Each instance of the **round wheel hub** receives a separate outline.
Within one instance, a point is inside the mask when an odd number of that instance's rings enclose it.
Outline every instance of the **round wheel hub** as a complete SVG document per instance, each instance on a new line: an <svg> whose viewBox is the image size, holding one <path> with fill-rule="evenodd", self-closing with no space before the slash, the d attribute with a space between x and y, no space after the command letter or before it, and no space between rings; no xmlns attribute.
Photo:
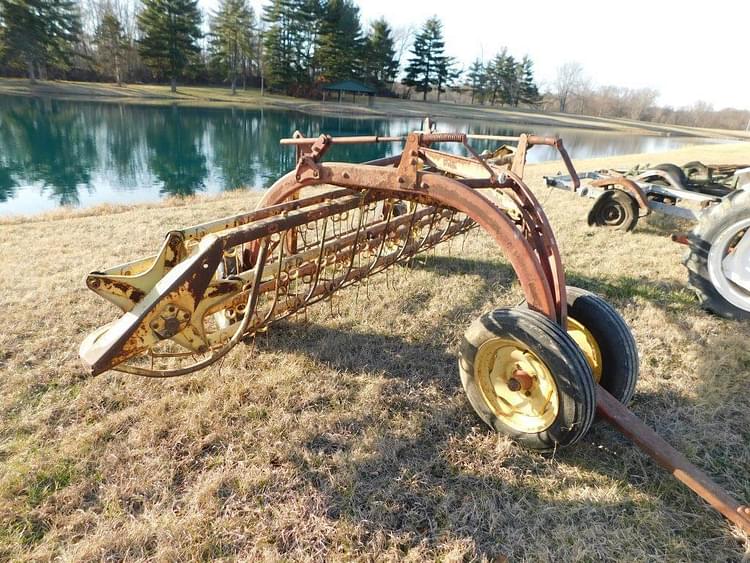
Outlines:
<svg viewBox="0 0 750 563"><path fill-rule="evenodd" d="M570 317L567 318L568 326L568 333L582 351L591 369L595 382L600 383L602 376L602 355L597 342L589 330L581 323Z"/></svg>
<svg viewBox="0 0 750 563"><path fill-rule="evenodd" d="M605 212L605 219L609 222L613 222L619 220L621 216L621 210L616 207L608 207Z"/></svg>
<svg viewBox="0 0 750 563"><path fill-rule="evenodd" d="M611 203L602 210L602 214L604 221L607 225L618 225L623 222L624 218L624 212L623 208L615 203Z"/></svg>
<svg viewBox="0 0 750 563"><path fill-rule="evenodd" d="M537 355L515 340L500 338L493 338L483 343L476 352L474 376L487 404L500 419L510 427L518 431L527 433L540 432L551 426L557 416L559 408L559 397L557 387L550 371Z"/></svg>
<svg viewBox="0 0 750 563"><path fill-rule="evenodd" d="M710 281L721 295L733 305L746 311L750 311L750 258L750 218L746 218L728 226L713 242L708 254L707 265Z"/></svg>

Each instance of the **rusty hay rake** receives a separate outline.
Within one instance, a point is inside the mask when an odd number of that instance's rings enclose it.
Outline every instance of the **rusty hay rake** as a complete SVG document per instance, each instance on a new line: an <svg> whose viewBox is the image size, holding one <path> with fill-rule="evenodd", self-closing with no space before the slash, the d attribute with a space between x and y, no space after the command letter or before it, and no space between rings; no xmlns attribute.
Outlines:
<svg viewBox="0 0 750 563"><path fill-rule="evenodd" d="M559 151L574 184L579 180L560 139L523 135L516 137L438 133L428 130L401 137L294 137L280 142L297 148L297 167L274 184L253 211L169 232L158 254L87 275L86 286L121 309L121 317L89 334L80 347L80 357L93 375L112 369L150 377L170 377L192 373L217 361L242 340L351 286L405 262L442 243L480 227L493 239L516 272L527 306L488 312L468 327L459 352L459 371L468 399L479 416L491 427L532 448L547 450L575 443L587 432L597 412L745 532L750 532L750 508L742 506L624 407L632 396L638 375L638 358L632 334L618 313L599 296L566 285L564 270L553 232L538 201L522 180L527 150L536 145L554 146ZM324 155L334 144L403 143L401 154L362 164L323 162ZM468 143L472 139L517 143L515 149L480 155ZM465 157L435 149L439 142L463 146Z"/></svg>

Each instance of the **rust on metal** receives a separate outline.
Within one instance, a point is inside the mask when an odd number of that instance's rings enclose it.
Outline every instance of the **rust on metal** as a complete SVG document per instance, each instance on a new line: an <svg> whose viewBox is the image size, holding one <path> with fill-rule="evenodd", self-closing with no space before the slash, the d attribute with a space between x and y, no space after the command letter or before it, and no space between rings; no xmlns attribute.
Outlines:
<svg viewBox="0 0 750 563"><path fill-rule="evenodd" d="M687 233L682 232L678 233L673 233L670 238L674 242L684 245L689 245L690 241Z"/></svg>
<svg viewBox="0 0 750 563"><path fill-rule="evenodd" d="M598 179L590 182L591 186L609 189L619 189L629 194L636 202L642 213L647 214L651 213L647 198L642 190L635 181L621 176L613 176L611 177Z"/></svg>
<svg viewBox="0 0 750 563"><path fill-rule="evenodd" d="M525 370L518 369L513 372L511 377L508 382L508 386L510 390L515 392L520 391L525 391L531 388L533 384L533 378Z"/></svg>

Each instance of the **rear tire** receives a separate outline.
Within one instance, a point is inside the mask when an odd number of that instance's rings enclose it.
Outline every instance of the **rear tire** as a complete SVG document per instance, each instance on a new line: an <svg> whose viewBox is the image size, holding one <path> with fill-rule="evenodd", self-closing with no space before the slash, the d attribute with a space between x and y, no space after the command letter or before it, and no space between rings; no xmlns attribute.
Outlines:
<svg viewBox="0 0 750 563"><path fill-rule="evenodd" d="M737 190L724 198L718 205L711 206L703 213L699 222L688 235L689 247L683 263L688 268L688 285L695 291L703 308L722 317L738 320L750 320L750 292L729 280L723 272L721 266L722 260L732 248L732 241L743 233L750 230L750 190Z"/></svg>
<svg viewBox="0 0 750 563"><path fill-rule="evenodd" d="M682 166L683 173L684 173L689 182L691 177L697 175L708 176L708 167L699 161L691 161Z"/></svg>
<svg viewBox="0 0 750 563"><path fill-rule="evenodd" d="M606 227L624 231L632 231L638 222L639 210L637 202L628 194L618 189L610 189L601 194L597 199L591 209L588 215L588 225L593 226Z"/></svg>
<svg viewBox="0 0 750 563"><path fill-rule="evenodd" d="M462 383L470 403L481 419L497 432L507 435L526 447L539 450L549 450L573 444L584 435L592 423L595 412L595 387L591 370L582 352L568 334L556 323L539 313L528 309L496 309L480 317L466 331L459 351L459 366Z"/></svg>
<svg viewBox="0 0 750 563"><path fill-rule="evenodd" d="M662 163L651 168L651 169L665 172L674 180L677 185L686 189L688 185L688 180L683 169L676 165L671 163Z"/></svg>
<svg viewBox="0 0 750 563"><path fill-rule="evenodd" d="M639 361L636 342L630 329L622 317L607 301L595 294L579 288L568 286L566 290L567 294L568 317L575 320L589 332L597 347L600 366L592 365L598 363L589 357L591 353L584 353L595 377L599 374L598 383L619 401L627 406L633 396L639 375ZM568 332L577 343L584 335L576 333L569 322Z"/></svg>

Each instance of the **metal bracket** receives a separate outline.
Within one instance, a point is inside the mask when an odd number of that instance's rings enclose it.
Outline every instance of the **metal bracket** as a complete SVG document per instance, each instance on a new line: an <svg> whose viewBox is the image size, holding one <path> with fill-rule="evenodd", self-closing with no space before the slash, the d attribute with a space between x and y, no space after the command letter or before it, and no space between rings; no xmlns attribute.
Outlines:
<svg viewBox="0 0 750 563"><path fill-rule="evenodd" d="M331 145L331 137L328 135L321 135L310 147L309 151L302 154L299 159L295 171L296 181L301 182L307 180L317 180L320 176L320 169L318 165L319 161Z"/></svg>
<svg viewBox="0 0 750 563"><path fill-rule="evenodd" d="M422 134L414 132L408 135L398 167L398 174L397 179L400 188L407 188L414 189L418 187L418 160L419 150L421 143Z"/></svg>

